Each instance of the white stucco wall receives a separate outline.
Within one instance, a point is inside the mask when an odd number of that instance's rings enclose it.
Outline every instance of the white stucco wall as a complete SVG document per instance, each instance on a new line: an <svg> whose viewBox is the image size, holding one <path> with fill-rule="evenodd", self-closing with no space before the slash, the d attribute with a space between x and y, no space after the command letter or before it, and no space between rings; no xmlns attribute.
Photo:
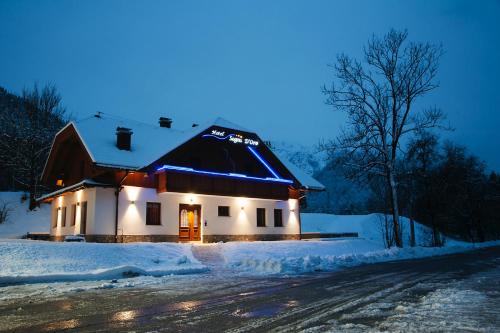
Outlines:
<svg viewBox="0 0 500 333"><path fill-rule="evenodd" d="M202 235L243 235L266 234L300 234L298 200L292 199L283 201L264 199L242 198L167 192L158 194L155 189L125 186L119 196L119 212L118 235L178 235L179 227L179 204L194 204L201 205L201 228ZM52 204L53 210L57 207L67 206L67 214L66 227L62 229L60 216L58 220L58 227L51 229L51 234L58 236L75 234L79 233L80 215L77 208L76 226L71 226L71 203L87 201L87 234L96 235L114 235L115 211L115 199L114 188L92 188L66 194L55 199ZM161 202L161 226L146 225L146 202ZM257 227L256 208L266 208L266 227ZM282 209L283 227L274 227L274 209ZM218 206L230 206L230 217L218 217Z"/></svg>
<svg viewBox="0 0 500 333"><path fill-rule="evenodd" d="M86 225L87 233L90 234L94 231L95 211L95 206L96 188L90 188L88 189L84 189L74 192L67 193L56 198L52 202L52 215L50 233L51 235L56 236L74 235L80 233L81 209L80 203L87 201L87 214ZM62 225L62 209L57 211L57 208L61 208L66 206L66 223L64 228ZM72 213L72 205L80 204L76 206L76 213L75 226L71 225ZM54 214L57 214L57 225L54 229L53 224Z"/></svg>
<svg viewBox="0 0 500 333"><path fill-rule="evenodd" d="M126 186L120 194L119 224L121 233L128 235L160 234L177 235L179 222L179 204L194 204L201 205L201 213L202 235L237 235L260 234L300 234L298 213L298 200L294 199L283 201L263 199L241 198L168 192L157 194L155 189L150 189ZM161 226L147 226L145 220L146 212L146 205L148 201L161 203ZM266 208L266 227L257 227L256 208ZM274 209L283 209L283 227L274 227ZM230 217L218 217L218 206L230 206Z"/></svg>

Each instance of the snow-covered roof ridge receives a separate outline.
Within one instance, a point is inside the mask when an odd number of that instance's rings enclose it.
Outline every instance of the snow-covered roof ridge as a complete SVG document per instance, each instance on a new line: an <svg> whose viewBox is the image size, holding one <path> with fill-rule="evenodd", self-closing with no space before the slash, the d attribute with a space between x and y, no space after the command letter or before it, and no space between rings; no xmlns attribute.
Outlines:
<svg viewBox="0 0 500 333"><path fill-rule="evenodd" d="M245 128L224 118L220 117L216 117L212 123L212 125L228 128L245 132L253 133L253 131Z"/></svg>
<svg viewBox="0 0 500 333"><path fill-rule="evenodd" d="M91 157L93 162L98 165L133 170L137 170L147 167L166 154L213 126L217 126L238 131L251 133L255 132L223 118L219 117L199 125L182 130L174 128L168 128L118 116L101 113L72 122L66 126L73 126L78 134L85 148ZM275 155L294 176L305 189L316 190L323 190L324 186L309 175L282 156ZM124 127L132 130L131 150L121 150L116 147L116 127Z"/></svg>

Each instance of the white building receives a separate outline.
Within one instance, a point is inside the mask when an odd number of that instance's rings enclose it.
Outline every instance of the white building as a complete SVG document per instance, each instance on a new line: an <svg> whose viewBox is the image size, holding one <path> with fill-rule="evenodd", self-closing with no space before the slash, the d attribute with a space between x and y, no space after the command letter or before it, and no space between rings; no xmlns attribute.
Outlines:
<svg viewBox="0 0 500 333"><path fill-rule="evenodd" d="M275 240L300 238L299 201L306 191L320 191L323 186L288 162L280 159L264 144L256 134L220 118L210 124L195 126L184 131L173 129L169 118L160 118L159 127L98 114L77 122L71 122L56 135L41 180L48 186L55 187L53 192L43 196L39 200L52 202L51 239L61 240L68 235L83 234L88 241L117 242L140 241L200 241L207 242L237 240Z"/></svg>

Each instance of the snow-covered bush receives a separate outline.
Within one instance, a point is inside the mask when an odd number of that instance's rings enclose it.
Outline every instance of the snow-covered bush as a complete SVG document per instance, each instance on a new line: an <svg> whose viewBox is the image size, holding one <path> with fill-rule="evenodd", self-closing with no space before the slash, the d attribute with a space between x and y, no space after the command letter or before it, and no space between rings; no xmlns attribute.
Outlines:
<svg viewBox="0 0 500 333"><path fill-rule="evenodd" d="M11 210L10 206L8 202L1 201L0 204L0 224L2 224L7 221L8 218L11 211Z"/></svg>

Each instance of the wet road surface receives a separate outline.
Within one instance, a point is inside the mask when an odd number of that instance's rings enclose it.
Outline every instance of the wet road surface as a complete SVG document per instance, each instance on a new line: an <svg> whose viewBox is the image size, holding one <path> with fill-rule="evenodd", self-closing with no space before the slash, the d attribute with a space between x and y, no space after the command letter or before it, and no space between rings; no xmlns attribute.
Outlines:
<svg viewBox="0 0 500 333"><path fill-rule="evenodd" d="M466 253L418 260L383 263L350 268L337 272L294 277L255 277L232 275L229 271L214 269L212 273L179 277L174 281L151 288L131 288L87 291L60 295L52 298L28 298L0 303L0 331L18 332L50 332L54 331L117 332L127 331L134 332L259 332L264 331L283 332L298 331L321 332L327 331L340 332L388 331L411 332L500 332L500 246Z"/></svg>

